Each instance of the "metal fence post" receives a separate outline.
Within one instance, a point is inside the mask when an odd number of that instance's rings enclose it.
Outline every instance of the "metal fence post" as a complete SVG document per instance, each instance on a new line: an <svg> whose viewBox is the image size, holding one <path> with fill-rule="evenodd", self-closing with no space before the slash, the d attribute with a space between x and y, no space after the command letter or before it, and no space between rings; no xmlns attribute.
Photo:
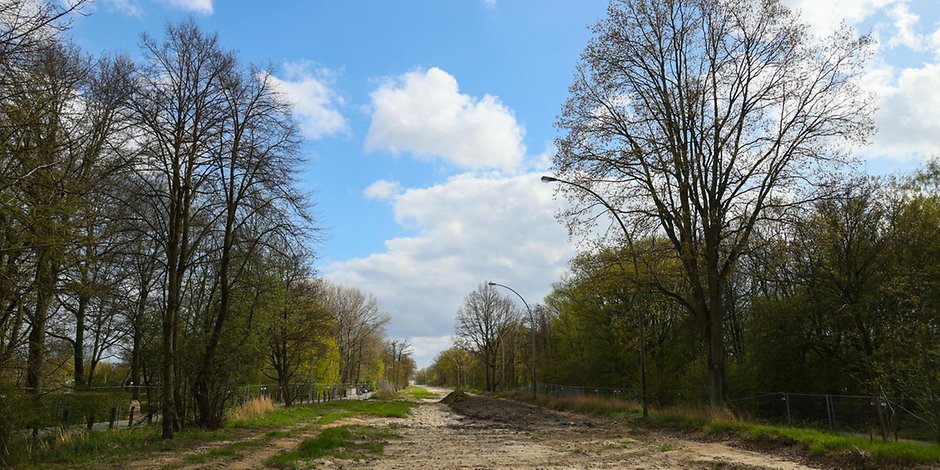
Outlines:
<svg viewBox="0 0 940 470"><path fill-rule="evenodd" d="M789 395L788 393L784 393L784 400L786 403L787 419L788 425L792 425L792 419Z"/></svg>

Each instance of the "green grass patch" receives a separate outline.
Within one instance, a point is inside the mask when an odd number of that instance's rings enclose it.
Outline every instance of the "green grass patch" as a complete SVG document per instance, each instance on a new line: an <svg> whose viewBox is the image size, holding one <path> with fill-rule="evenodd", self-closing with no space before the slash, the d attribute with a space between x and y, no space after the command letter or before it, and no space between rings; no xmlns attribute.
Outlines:
<svg viewBox="0 0 940 470"><path fill-rule="evenodd" d="M280 453L268 459L265 464L280 468L293 468L301 462L313 460L328 456L341 459L354 460L362 460L382 456L387 439L398 437L393 431L387 428L381 428L369 426L350 425L325 429L318 437L305 440L300 444L296 450Z"/></svg>
<svg viewBox="0 0 940 470"><path fill-rule="evenodd" d="M733 434L747 441L761 444L785 446L790 445L800 445L812 456L817 457L836 456L846 454L867 455L880 462L895 464L933 464L940 463L940 445L927 443L870 441L867 437L833 434L812 429L754 424L741 422L712 422L702 428L707 433Z"/></svg>
<svg viewBox="0 0 940 470"><path fill-rule="evenodd" d="M226 424L227 428L284 427L303 422L311 422L321 424L327 424L343 418L360 415L404 418L414 404L406 401L385 401L367 400L361 401L345 400L331 402L299 405L289 407L279 408L262 416L251 418L231 421Z"/></svg>
<svg viewBox="0 0 940 470"><path fill-rule="evenodd" d="M223 430L194 429L178 432L173 440L162 440L159 426L148 426L131 429L121 429L88 432L83 430L72 430L68 432L55 432L36 441L24 437L13 442L6 457L0 457L0 467L33 468L47 468L52 467L71 468L95 466L104 462L113 465L139 457L147 453L192 448L194 443L230 440L244 437L257 429L271 430L263 438L226 445L192 457L188 461L198 463L234 455L257 442L268 442L274 438L288 437L304 431L312 426L330 423L343 418L362 415L369 416L405 418L415 403L404 401L337 401L280 408L261 416L229 422ZM306 425L298 428L300 422ZM288 427L295 429L278 429Z"/></svg>
<svg viewBox="0 0 940 470"><path fill-rule="evenodd" d="M115 462L129 459L147 452L170 451L191 446L193 442L208 442L228 439L232 438L232 433L225 430L210 431L201 429L189 430L177 433L173 440L162 440L160 427L148 426L139 428L96 431L73 430L69 432L55 432L37 441L23 440L10 453L11 460L4 463L8 466L20 468L47 468L56 466L70 468L87 466L104 461Z"/></svg>
<svg viewBox="0 0 940 470"><path fill-rule="evenodd" d="M437 399L438 395L429 391L424 388L416 386L409 386L400 392L401 396L405 398L420 399Z"/></svg>
<svg viewBox="0 0 940 470"><path fill-rule="evenodd" d="M227 458L236 456L244 450L263 446L272 440L268 437L258 439L236 442L223 446L212 449L207 452L187 457L186 461L192 463L205 463L209 461L221 458Z"/></svg>
<svg viewBox="0 0 940 470"><path fill-rule="evenodd" d="M724 435L765 447L776 447L799 446L811 457L838 458L849 456L887 465L935 465L940 463L940 444L920 442L893 442L871 441L866 437L828 433L821 430L750 423L737 420L727 411L692 406L678 407L662 410L651 410L649 417L645 419L640 418L640 411L636 404L619 400L587 397L578 397L570 399L540 399L538 404L554 409L572 411L609 418L628 418L638 429L651 428L676 429L688 432L699 432L708 435Z"/></svg>

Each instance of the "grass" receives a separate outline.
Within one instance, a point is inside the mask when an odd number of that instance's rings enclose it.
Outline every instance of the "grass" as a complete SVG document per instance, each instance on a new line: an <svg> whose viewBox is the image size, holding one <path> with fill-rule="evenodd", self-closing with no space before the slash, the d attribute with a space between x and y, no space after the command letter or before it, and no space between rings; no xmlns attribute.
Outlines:
<svg viewBox="0 0 940 470"><path fill-rule="evenodd" d="M87 467L106 462L115 464L133 459L150 452L169 451L191 448L196 442L213 442L243 438L260 430L269 431L258 439L235 442L186 459L193 463L203 463L210 460L232 456L250 447L263 445L273 439L292 436L312 426L330 423L342 418L360 415L384 417L406 417L414 402L394 401L387 402L370 400L366 401L339 401L301 405L264 412L267 405L263 403L252 403L231 416L240 416L240 419L230 419L225 428L217 430L193 429L178 432L173 440L162 440L159 426L148 426L131 429L120 429L92 432L75 430L54 432L38 441L23 439L12 448L6 460L0 459L0 467L35 468L62 467L66 468ZM304 429L296 428L301 422L307 425Z"/></svg>
<svg viewBox="0 0 940 470"><path fill-rule="evenodd" d="M231 420L226 424L226 428L241 428L282 427L294 425L301 422L313 422L319 424L327 424L343 418L360 415L405 418L414 403L404 401L383 401L367 400L363 401L343 400L323 403L298 405L287 408L278 408L273 411L260 416L238 420Z"/></svg>
<svg viewBox="0 0 940 470"><path fill-rule="evenodd" d="M275 404L269 397L255 397L245 402L234 408L226 415L229 420L234 421L240 421L260 417L275 410Z"/></svg>
<svg viewBox="0 0 940 470"><path fill-rule="evenodd" d="M439 398L437 394L431 392L424 388L412 385L404 389L400 392L401 396L405 398L420 399L434 399Z"/></svg>
<svg viewBox="0 0 940 470"><path fill-rule="evenodd" d="M848 458L889 465L935 465L940 463L940 444L908 442L893 442L871 441L865 437L835 434L812 429L751 423L737 419L729 411L700 406L680 406L651 411L647 419L640 418L640 409L636 403L609 397L582 396L563 399L540 399L539 403L550 408L615 419L626 418L642 429L649 428L677 429L687 432L696 432L709 436L719 435L770 448L798 446L811 457L837 459Z"/></svg>
<svg viewBox="0 0 940 470"><path fill-rule="evenodd" d="M350 425L324 429L318 437L305 440L300 444L296 450L280 453L268 459L265 464L280 468L292 468L301 462L328 456L341 459L354 460L361 460L383 455L386 439L398 437L393 431L387 428L381 428L369 426Z"/></svg>
<svg viewBox="0 0 940 470"><path fill-rule="evenodd" d="M205 453L193 455L186 458L186 462L201 464L220 458L234 457L244 450L253 448L260 447L270 442L273 438L266 436L259 439L236 442L220 447L212 449Z"/></svg>
<svg viewBox="0 0 940 470"><path fill-rule="evenodd" d="M201 429L190 430L177 433L174 440L161 440L161 430L157 427L142 427L142 428L99 431L57 431L36 442L26 441L18 449L11 449L11 455L15 460L5 463L10 466L20 468L47 468L51 466L61 466L72 468L90 465L102 459L115 460L126 460L145 452L170 451L187 447L194 442L216 441L232 438L232 433L222 430L213 431Z"/></svg>
<svg viewBox="0 0 940 470"><path fill-rule="evenodd" d="M935 444L908 442L894 442L872 441L865 437L833 434L812 429L776 426L739 422L715 421L705 425L702 429L706 434L729 434L737 436L749 442L772 446L783 446L798 445L805 449L811 457L824 457L844 455L854 455L860 457L869 457L879 462L894 464L940 464L940 445Z"/></svg>

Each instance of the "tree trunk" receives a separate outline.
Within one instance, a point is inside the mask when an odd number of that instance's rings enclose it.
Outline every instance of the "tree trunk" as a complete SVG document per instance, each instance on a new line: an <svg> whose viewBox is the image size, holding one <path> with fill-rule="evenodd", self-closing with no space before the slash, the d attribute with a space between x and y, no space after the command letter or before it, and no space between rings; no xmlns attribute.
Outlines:
<svg viewBox="0 0 940 470"><path fill-rule="evenodd" d="M177 254L175 241L171 240L167 255L169 269L167 291L167 303L162 320L162 354L161 387L162 439L172 439L177 426L175 392L176 388L175 383L176 372L175 363L175 343L176 321L179 309L181 281L177 268Z"/></svg>
<svg viewBox="0 0 940 470"><path fill-rule="evenodd" d="M35 285L36 289L36 305L30 320L31 328L28 337L28 352L26 378L26 385L30 392L38 395L40 391L42 370L45 350L46 322L50 305L55 294L56 271L54 259L48 248L38 248Z"/></svg>
<svg viewBox="0 0 940 470"><path fill-rule="evenodd" d="M74 374L73 372L74 388L81 388L85 386L84 357L84 348L85 320L88 302L89 302L88 296L84 295L80 295L78 299L78 306L75 314L76 324L75 335L73 344ZM90 378L88 383L90 384Z"/></svg>

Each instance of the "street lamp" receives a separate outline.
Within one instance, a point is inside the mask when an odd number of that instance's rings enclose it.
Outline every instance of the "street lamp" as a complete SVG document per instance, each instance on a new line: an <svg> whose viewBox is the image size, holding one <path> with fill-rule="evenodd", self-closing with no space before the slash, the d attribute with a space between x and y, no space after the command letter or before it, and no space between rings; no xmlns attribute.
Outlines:
<svg viewBox="0 0 940 470"><path fill-rule="evenodd" d="M545 175L540 178L543 183L559 183L569 185L580 189L590 194L600 202L613 216L621 227L629 245L633 249L632 237L619 215L617 210L610 205L604 198L589 188L580 184ZM640 343L639 347L640 351L641 383L641 397L643 417L648 417L648 407L646 375L645 352L645 318L641 318L639 327ZM634 264L635 274L638 274L636 255L635 250L632 254Z"/></svg>
<svg viewBox="0 0 940 470"><path fill-rule="evenodd" d="M526 308L528 313L532 330L531 334L532 342L532 363L531 370L532 380L533 399L536 399L537 395L536 370L536 358L535 325L533 314L528 304L522 296L516 291L510 287L499 283L489 282L488 286L498 286L509 290L519 297L522 301Z"/></svg>

